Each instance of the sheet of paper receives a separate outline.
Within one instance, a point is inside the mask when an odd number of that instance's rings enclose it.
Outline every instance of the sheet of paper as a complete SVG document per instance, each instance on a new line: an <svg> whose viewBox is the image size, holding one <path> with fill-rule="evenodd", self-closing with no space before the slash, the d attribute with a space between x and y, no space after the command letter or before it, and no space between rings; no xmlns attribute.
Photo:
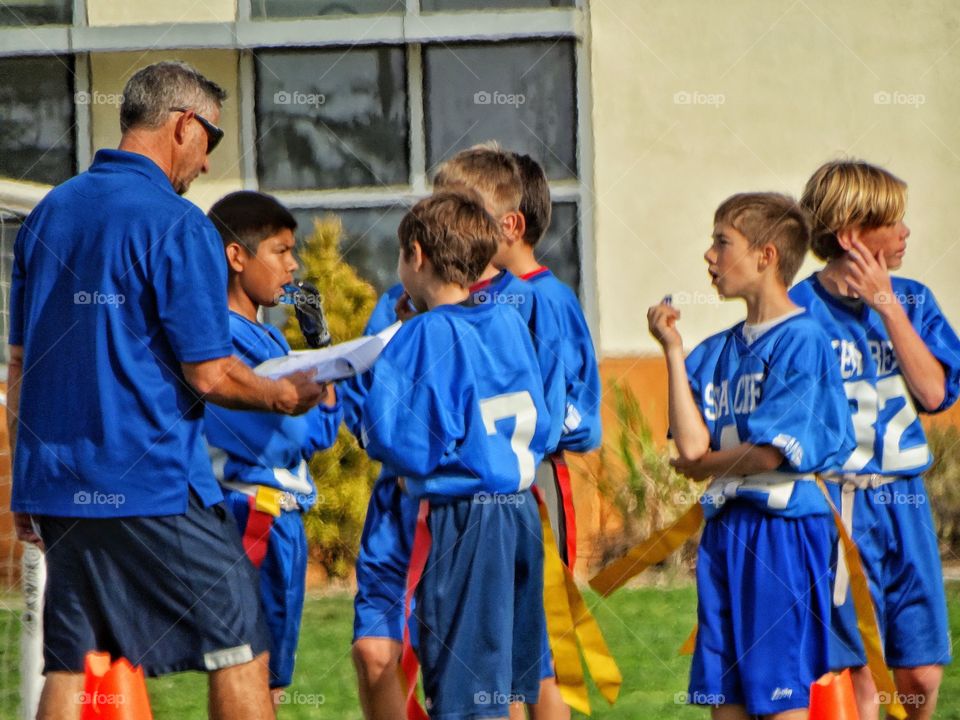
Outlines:
<svg viewBox="0 0 960 720"><path fill-rule="evenodd" d="M271 359L257 366L253 371L259 376L276 379L294 372L305 371L315 371L317 382L327 382L347 378L364 372L372 366L384 348L402 324L398 322L373 336L366 336L325 348L313 350L294 351L284 357Z"/></svg>

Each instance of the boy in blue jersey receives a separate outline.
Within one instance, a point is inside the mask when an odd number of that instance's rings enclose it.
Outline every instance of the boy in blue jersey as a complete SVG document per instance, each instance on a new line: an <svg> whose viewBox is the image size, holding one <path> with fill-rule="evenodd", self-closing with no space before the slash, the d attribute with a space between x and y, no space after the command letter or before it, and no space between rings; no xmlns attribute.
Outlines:
<svg viewBox="0 0 960 720"><path fill-rule="evenodd" d="M353 653L359 680L361 701L368 718L395 717L402 700L394 668L400 656L403 622L402 599L417 507L396 490L396 484L384 469L372 492L358 556ZM555 347L561 334L559 323L551 309L540 301L533 288L490 262L470 289L474 304L497 304L517 309L530 331L541 370L548 411L553 420L547 450L554 451L559 440L565 400L562 355ZM435 190L475 190L502 230L498 252L505 246L504 235L519 239L525 226L519 208L523 193L520 174L512 155L490 144L465 150L444 163L435 179ZM376 332L397 314L389 310L410 302L408 295L392 287L380 300L368 324L368 332ZM358 380L346 383L348 425L355 430L364 391ZM543 677L552 678L553 674L545 638ZM554 697L559 708L564 708L552 679L543 695ZM540 715L561 718L566 715Z"/></svg>
<svg viewBox="0 0 960 720"><path fill-rule="evenodd" d="M405 493L430 509L422 527L432 538L422 578L416 589L417 654L422 665L426 703L432 717L507 717L509 700L518 697L535 700L539 689L540 640L545 622L542 605L542 538L531 492L535 469L547 447L552 424L544 403L543 384L527 327L517 312L496 302L471 306L469 288L497 250L499 229L478 200L458 193L440 193L418 203L404 218L398 230L401 249L397 272L419 314L404 323L373 367L362 414L362 431L368 454L384 463L384 474L398 479Z"/></svg>
<svg viewBox="0 0 960 720"><path fill-rule="evenodd" d="M541 302L551 307L559 321L561 334L554 340L562 349L566 391L566 400L562 430L557 452L549 457L538 470L537 484L544 496L551 515L551 521L564 561L573 569L576 556L576 526L570 477L564 457L564 451L584 453L599 447L601 442L600 381L594 346L586 320L575 293L536 259L535 248L549 227L552 210L548 181L540 164L528 155L514 153L523 183L523 196L520 207L525 221L525 230L521 237L507 236L506 246L498 255L497 261L518 277L533 285Z"/></svg>
<svg viewBox="0 0 960 720"><path fill-rule="evenodd" d="M291 684L304 600L307 548L302 516L316 501L316 490L307 465L314 452L333 446L342 415L332 384L327 386L325 401L301 416L290 416L206 406L204 424L215 474L223 489L226 504L236 518L248 558L259 571L260 594L271 639L268 679L276 705L281 701L283 689ZM257 322L258 308L275 306L297 267L294 253L296 221L285 207L269 195L242 190L225 196L212 207L208 215L222 238L228 267L228 308L234 353L252 367L291 352L283 335L277 328Z"/></svg>
<svg viewBox="0 0 960 720"><path fill-rule="evenodd" d="M691 703L713 706L714 718L806 718L810 684L828 669L830 518L828 502L814 482L814 474L839 465L854 447L846 400L827 337L812 318L788 298L787 287L800 266L809 242L809 223L793 199L771 192L733 195L715 211L713 243L704 256L719 295L745 299L747 320L702 342L684 362L682 339L675 325L681 315L667 301L649 309L649 329L663 347L668 366L670 428L680 456L672 463L684 474L698 480L713 478L703 498L706 521L697 558L698 626L689 690Z"/></svg>
<svg viewBox="0 0 960 720"><path fill-rule="evenodd" d="M889 275L901 266L909 230L904 224L907 184L884 169L861 161L836 161L821 166L808 181L801 201L814 218L813 252L827 265L791 289L791 297L822 325L833 345L851 406L858 447L838 473L828 477L831 495L860 550L876 608L887 664L892 667L900 697L911 718L933 717L943 666L951 661L951 650L937 537L922 477L932 461L918 412L935 413L952 406L960 393L960 342L928 288L916 281ZM834 586L835 624L831 660L834 669L852 667L861 718L877 718L879 701L856 624L846 567L840 560Z"/></svg>

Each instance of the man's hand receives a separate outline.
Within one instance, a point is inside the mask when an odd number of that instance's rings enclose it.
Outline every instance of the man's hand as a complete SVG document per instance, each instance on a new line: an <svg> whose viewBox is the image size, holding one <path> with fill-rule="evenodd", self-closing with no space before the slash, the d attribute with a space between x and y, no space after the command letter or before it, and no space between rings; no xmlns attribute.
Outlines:
<svg viewBox="0 0 960 720"><path fill-rule="evenodd" d="M41 537L36 532L33 524L32 517L28 514L15 512L13 513L16 536L19 540L36 545L43 551L44 547Z"/></svg>
<svg viewBox="0 0 960 720"><path fill-rule="evenodd" d="M327 383L317 383L314 379L315 373L311 371L302 371L285 376L276 381L278 389L274 404L274 411L290 415L299 415L304 413L326 398L327 392Z"/></svg>
<svg viewBox="0 0 960 720"><path fill-rule="evenodd" d="M649 308L647 315L649 331L661 345L665 352L676 349L682 348L682 339L676 327L676 323L680 318L680 312L670 304L668 297L658 304Z"/></svg>
<svg viewBox="0 0 960 720"><path fill-rule="evenodd" d="M848 255L850 260L849 271L844 279L848 285L866 305L881 314L899 302L893 292L891 280L882 250L874 256L859 239L853 237Z"/></svg>

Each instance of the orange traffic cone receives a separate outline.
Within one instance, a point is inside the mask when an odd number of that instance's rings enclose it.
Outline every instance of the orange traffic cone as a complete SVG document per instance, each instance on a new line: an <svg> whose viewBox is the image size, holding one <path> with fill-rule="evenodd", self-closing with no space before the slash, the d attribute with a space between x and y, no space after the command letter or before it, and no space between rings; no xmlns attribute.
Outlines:
<svg viewBox="0 0 960 720"><path fill-rule="evenodd" d="M853 685L849 670L845 670L841 673L827 673L811 684L809 714L809 720L858 720L859 718Z"/></svg>
<svg viewBox="0 0 960 720"><path fill-rule="evenodd" d="M89 652L85 659L85 685L82 699L81 720L153 720L142 667L138 666L134 669L126 658L121 658L112 664L109 653Z"/></svg>

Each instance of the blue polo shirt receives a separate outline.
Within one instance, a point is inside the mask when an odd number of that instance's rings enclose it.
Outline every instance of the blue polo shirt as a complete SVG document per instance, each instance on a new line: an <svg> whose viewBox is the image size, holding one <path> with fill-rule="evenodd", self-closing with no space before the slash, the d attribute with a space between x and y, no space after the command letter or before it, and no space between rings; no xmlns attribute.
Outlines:
<svg viewBox="0 0 960 720"><path fill-rule="evenodd" d="M146 156L116 150L100 150L89 170L51 190L28 217L16 238L10 298L10 344L25 348L11 506L14 511L70 517L115 517L179 514L185 512L190 487L206 505L221 500L201 434L204 405L184 379L179 363L204 361L232 355L226 296L226 268L221 239L200 208L177 195L163 171Z"/></svg>

